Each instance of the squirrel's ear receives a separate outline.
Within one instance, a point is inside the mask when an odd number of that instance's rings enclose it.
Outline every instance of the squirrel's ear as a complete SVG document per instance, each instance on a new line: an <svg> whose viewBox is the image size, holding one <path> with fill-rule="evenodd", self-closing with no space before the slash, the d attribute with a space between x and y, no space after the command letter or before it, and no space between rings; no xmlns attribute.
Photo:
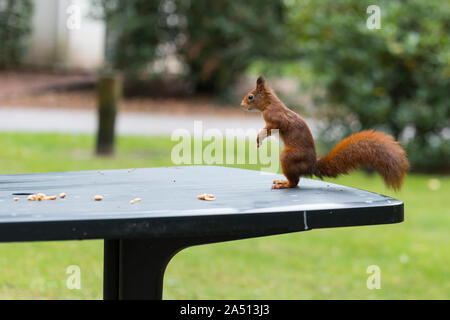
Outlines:
<svg viewBox="0 0 450 320"><path fill-rule="evenodd" d="M259 76L256 83L257 85L258 86L263 85L265 84L265 80L263 76Z"/></svg>
<svg viewBox="0 0 450 320"><path fill-rule="evenodd" d="M256 83L256 86L259 92L262 93L265 88L265 80L263 76L259 76Z"/></svg>

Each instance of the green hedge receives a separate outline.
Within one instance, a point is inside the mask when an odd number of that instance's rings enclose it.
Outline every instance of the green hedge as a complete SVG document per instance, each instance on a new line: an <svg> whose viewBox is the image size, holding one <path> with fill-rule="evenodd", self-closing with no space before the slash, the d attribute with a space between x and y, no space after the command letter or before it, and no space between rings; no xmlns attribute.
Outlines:
<svg viewBox="0 0 450 320"><path fill-rule="evenodd" d="M324 107L322 115L330 124L326 133L334 139L339 139L352 132L369 128L376 128L389 132L403 141L414 169L430 171L450 171L450 6L450 2L434 0L386 1L319 0L315 1L294 1L290 10L291 31L297 35L296 45L300 46L305 56L304 60L311 65L319 85L327 92L317 97L316 102ZM369 5L378 5L381 10L381 28L371 30L365 25L369 15L366 10Z"/></svg>
<svg viewBox="0 0 450 320"><path fill-rule="evenodd" d="M129 78L139 78L164 74L165 70L158 70L151 64L168 53L167 49L182 62L184 78L191 84L194 92L222 93L235 82L238 76L245 72L248 65L257 57L275 53L281 47L277 45L284 41L285 33L283 21L285 12L282 0L249 0L245 1L209 0L186 1L182 0L162 0L158 1L138 0L94 0L102 10L107 23L107 57L111 67L125 72Z"/></svg>
<svg viewBox="0 0 450 320"><path fill-rule="evenodd" d="M0 68L5 68L14 66L20 63L26 51L26 39L31 32L31 21L33 13L33 2L30 0L0 0Z"/></svg>

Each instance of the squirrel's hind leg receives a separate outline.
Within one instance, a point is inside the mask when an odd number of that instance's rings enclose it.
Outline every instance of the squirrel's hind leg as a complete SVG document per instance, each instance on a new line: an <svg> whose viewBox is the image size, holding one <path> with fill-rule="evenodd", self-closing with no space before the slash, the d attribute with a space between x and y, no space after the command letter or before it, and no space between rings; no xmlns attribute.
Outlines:
<svg viewBox="0 0 450 320"><path fill-rule="evenodd" d="M272 186L272 189L279 189L292 188L297 186L295 185L291 185L291 184L288 180L282 181L284 180L278 180L278 183L274 183Z"/></svg>
<svg viewBox="0 0 450 320"><path fill-rule="evenodd" d="M302 170L301 154L298 150L286 147L285 148L280 156L280 160L283 173L288 180L274 180L273 182L272 189L278 189L293 188L297 186L299 181Z"/></svg>
<svg viewBox="0 0 450 320"><path fill-rule="evenodd" d="M278 189L291 188L296 187L297 184L294 184L292 183L288 180L273 180L272 189Z"/></svg>

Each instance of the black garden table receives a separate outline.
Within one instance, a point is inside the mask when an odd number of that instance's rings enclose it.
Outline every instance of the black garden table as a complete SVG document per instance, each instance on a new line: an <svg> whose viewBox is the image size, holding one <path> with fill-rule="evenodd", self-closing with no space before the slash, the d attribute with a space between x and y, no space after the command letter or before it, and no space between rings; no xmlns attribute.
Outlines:
<svg viewBox="0 0 450 320"><path fill-rule="evenodd" d="M207 166L141 169L0 175L0 242L99 239L104 239L104 299L161 299L164 270L168 262L178 251L189 246L314 229L396 223L403 221L403 202L382 195L317 180L301 179L298 189L270 190L272 180L282 176L241 169ZM49 195L57 195L61 192L68 193L65 199L41 201L26 201L28 194L43 193ZM197 200L197 195L210 192L216 196L216 201ZM103 201L93 201L96 194L104 196ZM130 199L142 198L141 202L130 204ZM13 197L20 197L19 201L13 201Z"/></svg>

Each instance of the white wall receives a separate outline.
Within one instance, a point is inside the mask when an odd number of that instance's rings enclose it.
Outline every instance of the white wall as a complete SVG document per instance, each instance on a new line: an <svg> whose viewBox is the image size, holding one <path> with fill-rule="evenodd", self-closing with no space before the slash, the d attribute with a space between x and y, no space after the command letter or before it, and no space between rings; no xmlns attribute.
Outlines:
<svg viewBox="0 0 450 320"><path fill-rule="evenodd" d="M61 68L66 69L77 69L94 70L102 65L104 56L105 28L103 21L94 19L88 16L91 4L91 0L34 0L35 11L32 23L33 30L30 41L30 49L26 62L31 65Z"/></svg>

